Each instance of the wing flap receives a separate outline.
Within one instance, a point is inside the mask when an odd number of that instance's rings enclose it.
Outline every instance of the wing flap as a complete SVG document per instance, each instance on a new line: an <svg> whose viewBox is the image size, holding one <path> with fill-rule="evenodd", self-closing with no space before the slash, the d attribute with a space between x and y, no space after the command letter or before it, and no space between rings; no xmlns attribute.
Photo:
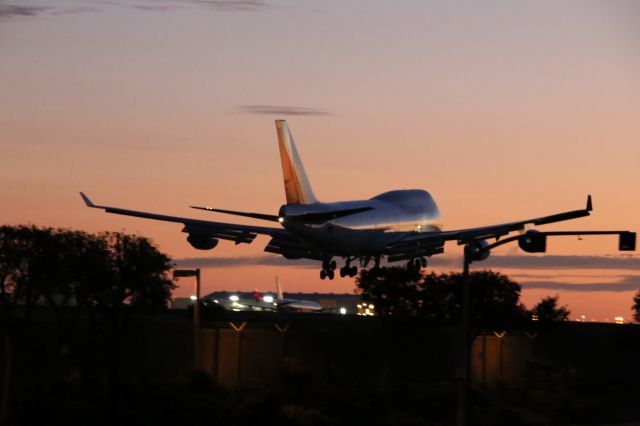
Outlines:
<svg viewBox="0 0 640 426"><path fill-rule="evenodd" d="M317 260L321 260L325 257L321 252L313 249L308 245L296 238L284 237L273 237L269 242L263 251L278 254L279 254L287 258L296 258L298 259L303 258Z"/></svg>

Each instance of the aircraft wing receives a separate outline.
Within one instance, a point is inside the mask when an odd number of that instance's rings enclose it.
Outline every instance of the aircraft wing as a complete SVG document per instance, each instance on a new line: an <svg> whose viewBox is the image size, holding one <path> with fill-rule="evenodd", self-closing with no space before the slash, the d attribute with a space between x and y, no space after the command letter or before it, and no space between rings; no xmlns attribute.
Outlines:
<svg viewBox="0 0 640 426"><path fill-rule="evenodd" d="M443 252L443 246L446 241L456 241L460 244L464 244L474 240L499 238L514 231L523 230L526 225L541 225L574 219L590 215L592 208L592 198L588 195L586 208L545 216L518 221L481 227L439 232L408 233L397 241L389 245L385 253L390 261L409 259Z"/></svg>
<svg viewBox="0 0 640 426"><path fill-rule="evenodd" d="M112 213L143 218L170 222L181 223L184 225L182 232L218 239L231 240L237 244L244 243L250 244L258 234L270 235L273 238L293 238L293 234L282 228L276 228L245 225L217 222L173 216L144 212L94 204L87 195L81 192L81 196L88 207L102 209L108 213Z"/></svg>

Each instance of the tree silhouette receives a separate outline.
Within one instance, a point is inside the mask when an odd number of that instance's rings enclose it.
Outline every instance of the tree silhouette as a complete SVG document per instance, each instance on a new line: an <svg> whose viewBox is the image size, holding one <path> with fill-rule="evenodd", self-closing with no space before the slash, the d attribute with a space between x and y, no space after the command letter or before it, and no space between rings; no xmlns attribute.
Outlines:
<svg viewBox="0 0 640 426"><path fill-rule="evenodd" d="M477 327L508 327L523 321L526 317L526 310L520 302L521 286L504 275L490 270L471 272L469 277L470 283L470 320ZM423 298L422 313L424 317L439 323L456 323L460 320L461 312L461 297L463 277L461 273L442 274L438 275L432 273L425 276L422 282L423 290L422 294Z"/></svg>
<svg viewBox="0 0 640 426"><path fill-rule="evenodd" d="M385 316L391 315L398 316L416 316L418 311L418 302L421 298L419 294L421 290L419 284L421 276L419 272L410 271L406 268L390 267L384 268L375 268L368 270L362 270L356 279L357 286L362 296L362 299L374 304L378 314Z"/></svg>
<svg viewBox="0 0 640 426"><path fill-rule="evenodd" d="M136 320L166 308L175 284L169 276L171 259L159 251L147 238L119 233L107 233L92 235L78 231L27 226L0 226L0 330L2 334L4 351L4 369L0 407L0 425L6 420L15 345L19 343L19 337L31 323L32 313L36 304L45 304L56 317L59 349L65 348L81 313L88 313L93 328L105 337L113 355L108 359L113 373L117 368L116 352L123 336L136 326Z"/></svg>
<svg viewBox="0 0 640 426"><path fill-rule="evenodd" d="M364 301L373 303L379 315L395 315L419 317L441 324L452 324L460 321L461 311L461 293L463 276L459 273L443 274L432 273L425 275L402 268L391 267L362 271L355 281ZM471 320L477 326L504 327L523 321L526 317L526 311L519 301L521 287L506 276L492 271L478 271L470 273Z"/></svg>
<svg viewBox="0 0 640 426"><path fill-rule="evenodd" d="M640 291L638 291L634 297L634 304L632 307L633 313L633 317L636 322L640 322Z"/></svg>
<svg viewBox="0 0 640 426"><path fill-rule="evenodd" d="M536 316L539 321L549 322L552 321L564 321L569 319L570 311L565 304L565 306L558 306L558 302L559 296L555 295L554 297L549 296L542 299L531 311L531 315Z"/></svg>

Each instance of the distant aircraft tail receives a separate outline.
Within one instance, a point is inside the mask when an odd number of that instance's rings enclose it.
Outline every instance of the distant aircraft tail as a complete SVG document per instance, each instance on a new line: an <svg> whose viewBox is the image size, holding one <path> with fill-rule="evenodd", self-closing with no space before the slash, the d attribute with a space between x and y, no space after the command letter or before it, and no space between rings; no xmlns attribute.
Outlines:
<svg viewBox="0 0 640 426"><path fill-rule="evenodd" d="M312 188L297 150L291 133L285 120L276 120L276 126L278 138L287 204L312 204L318 202L313 192Z"/></svg>
<svg viewBox="0 0 640 426"><path fill-rule="evenodd" d="M276 275L275 282L276 284L277 300L284 300L284 298L282 290L277 276Z"/></svg>

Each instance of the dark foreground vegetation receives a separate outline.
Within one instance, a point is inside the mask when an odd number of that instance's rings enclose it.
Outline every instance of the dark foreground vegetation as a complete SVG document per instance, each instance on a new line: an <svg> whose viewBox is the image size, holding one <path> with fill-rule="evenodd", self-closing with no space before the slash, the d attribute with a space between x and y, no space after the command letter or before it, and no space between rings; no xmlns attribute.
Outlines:
<svg viewBox="0 0 640 426"><path fill-rule="evenodd" d="M298 363L279 368L278 380L270 384L250 383L231 388L217 385L211 376L199 373L167 375L165 371L157 371L144 377L131 374L110 382L97 374L64 375L34 384L17 383L9 424L85 425L223 424L344 425L455 425L457 409L457 389L455 380L435 380L409 374L381 374L381 370L371 369L368 374L346 375L309 369ZM528 374L518 386L500 385L490 388L474 387L471 398L471 425L570 425L635 424L639 419L637 410L639 399L634 381L612 382L588 373L588 369L562 367L552 364L541 363L530 365Z"/></svg>
<svg viewBox="0 0 640 426"><path fill-rule="evenodd" d="M357 285L364 299L375 303L381 316L373 319L271 314L260 317L228 312L219 321L203 324L212 337L223 327L246 353L237 386L222 385L221 371L194 372L193 335L188 313L166 310L174 284L170 277L171 261L144 237L114 233L93 235L75 231L21 226L0 228L0 362L1 398L0 425L225 424L336 425L455 425L458 401L456 327L459 320L460 275L421 275L394 268L361 273ZM640 422L639 364L640 332L636 326L602 326L563 322L569 313L554 297L547 298L528 312L519 302L520 286L503 275L485 271L472 274L472 321L476 336L520 332L533 345L523 375L515 380L475 383L471 397L471 425L617 424ZM248 373L252 363L274 371L269 381L254 380ZM278 346L280 359L254 346L267 328L272 333L262 348ZM243 334L234 334L230 324L251 323ZM286 323L293 326L286 336L273 328ZM251 334L254 322L263 328Z"/></svg>

